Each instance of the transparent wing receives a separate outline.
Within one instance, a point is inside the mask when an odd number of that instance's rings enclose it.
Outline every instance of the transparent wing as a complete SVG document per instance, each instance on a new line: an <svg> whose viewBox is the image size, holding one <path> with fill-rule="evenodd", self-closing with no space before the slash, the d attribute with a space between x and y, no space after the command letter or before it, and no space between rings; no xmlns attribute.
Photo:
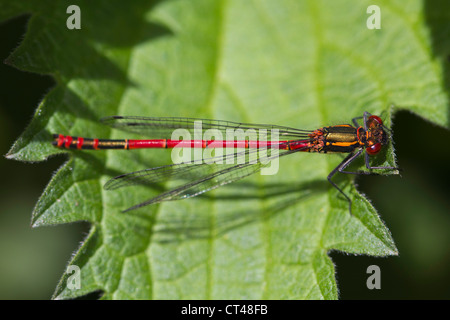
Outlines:
<svg viewBox="0 0 450 320"><path fill-rule="evenodd" d="M208 191L238 180L253 174L259 171L264 167L270 165L270 161L275 160L280 157L295 152L302 151L302 149L288 150L276 150L261 156L260 149L245 149L244 151L215 158L207 159L200 163L186 163L174 164L138 171L118 176L108 181L105 185L105 189L110 190L132 185L141 184L150 184L165 181L171 179L189 181L181 183L180 185L157 196L134 206L124 211L124 212L139 208L148 205L164 201L184 199L197 196ZM225 160L221 163L216 163L212 161L216 161Z"/></svg>

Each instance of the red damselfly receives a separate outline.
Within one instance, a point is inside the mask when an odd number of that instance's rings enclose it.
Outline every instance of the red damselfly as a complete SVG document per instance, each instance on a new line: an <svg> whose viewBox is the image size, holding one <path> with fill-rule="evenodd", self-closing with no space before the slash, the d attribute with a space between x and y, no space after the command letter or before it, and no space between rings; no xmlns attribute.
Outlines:
<svg viewBox="0 0 450 320"><path fill-rule="evenodd" d="M170 117L151 117L115 116L103 118L102 122L112 127L158 139L142 140L121 139L119 140L86 138L55 134L53 143L57 148L76 149L132 149L155 148L189 148L214 149L229 148L243 151L215 155L204 161L186 161L124 174L114 177L105 184L104 188L108 190L138 184L151 184L165 181L171 178L182 178L190 181L130 208L124 212L162 201L183 199L193 197L218 187L241 179L262 170L268 164L255 158L259 149L268 148L273 151L265 160L274 160L285 155L298 152L333 153L344 153L348 154L338 166L329 173L327 179L348 201L350 214L352 203L351 198L332 181L332 177L338 172L349 174L372 174L372 169L384 169L395 170L399 168L387 166L370 166L369 156L377 154L389 141L390 137L389 129L384 126L380 117L365 112L363 116L352 119L353 125L348 124L328 126L313 130L303 130L283 126L240 123L228 121ZM365 166L370 171L358 171L354 172L345 170L361 153L365 153ZM173 139L172 133L178 129L194 135L194 139ZM231 130L235 136L237 131L248 139L228 138ZM202 138L207 131L214 131L206 139ZM207 166L212 163L221 163L213 168ZM225 139L217 139L217 135L228 137ZM363 119L362 126L357 122ZM216 139L211 139L213 135Z"/></svg>

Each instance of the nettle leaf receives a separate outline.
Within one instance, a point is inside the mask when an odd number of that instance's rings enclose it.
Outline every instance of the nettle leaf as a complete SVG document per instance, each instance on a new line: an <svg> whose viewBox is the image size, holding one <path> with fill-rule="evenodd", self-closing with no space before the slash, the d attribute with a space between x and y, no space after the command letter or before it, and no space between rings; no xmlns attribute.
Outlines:
<svg viewBox="0 0 450 320"><path fill-rule="evenodd" d="M393 111L406 109L440 125L449 126L445 78L440 61L447 51L429 33L436 32L444 39L450 8L424 8L422 1L409 1L407 8L402 1L377 1L381 11L381 29L369 30L366 25L368 1L242 1L236 0L146 1L44 1L15 4L1 0L4 19L22 12L31 13L28 30L22 43L6 61L22 70L53 75L57 83L40 104L31 123L9 152L8 157L23 161L39 161L64 153L69 159L53 177L38 202L33 215L33 226L49 225L85 220L92 224L91 232L68 265L80 267L81 288L75 291L66 285L70 275L64 275L55 292L54 298L73 298L101 289L104 299L334 299L338 297L334 266L327 254L330 250L377 256L397 255L397 249L389 232L368 200L355 189L354 176L338 174L335 180L353 199L353 217L348 213L348 204L326 180L326 176L343 159L341 155L295 154L280 160L278 174L270 176L255 175L239 183L215 190L202 197L149 206L124 214L122 210L157 195L170 186L170 182L152 188L139 186L109 191L103 189L104 183L115 175L170 163L170 150L123 151L63 151L51 146L53 133L105 138L123 138L131 136L100 125L98 118L111 115L174 116L226 119L235 121L277 124L307 129L350 122L365 111L381 115L390 128ZM68 30L66 8L73 3L81 8L81 30ZM373 158L374 165L396 165L391 144L384 153ZM361 159L352 169L365 169Z"/></svg>

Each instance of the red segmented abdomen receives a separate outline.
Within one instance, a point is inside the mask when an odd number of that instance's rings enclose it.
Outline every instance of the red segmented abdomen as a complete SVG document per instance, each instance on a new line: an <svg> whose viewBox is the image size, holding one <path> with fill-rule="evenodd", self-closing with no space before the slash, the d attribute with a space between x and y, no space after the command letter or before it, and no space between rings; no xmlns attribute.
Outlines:
<svg viewBox="0 0 450 320"><path fill-rule="evenodd" d="M276 142L268 141L239 140L234 141L220 140L181 140L161 139L156 140L128 140L129 149L148 148L176 148L174 147L183 148L253 148L270 148L272 147L277 148L284 149L288 141L280 141Z"/></svg>
<svg viewBox="0 0 450 320"><path fill-rule="evenodd" d="M59 148L72 149L92 149L96 150L101 149L128 149L128 140L123 140L95 139L79 137L67 136L60 134L55 134L54 137L53 145Z"/></svg>
<svg viewBox="0 0 450 320"><path fill-rule="evenodd" d="M163 139L141 140L133 140L123 139L119 140L86 138L80 137L66 136L59 134L55 134L53 143L57 148L74 149L92 149L96 150L107 149L136 149L159 148L240 148L246 149L247 148L255 149L264 148L273 148L289 150L310 151L311 147L310 140L286 141L266 141L244 140L229 141L225 140L179 140Z"/></svg>

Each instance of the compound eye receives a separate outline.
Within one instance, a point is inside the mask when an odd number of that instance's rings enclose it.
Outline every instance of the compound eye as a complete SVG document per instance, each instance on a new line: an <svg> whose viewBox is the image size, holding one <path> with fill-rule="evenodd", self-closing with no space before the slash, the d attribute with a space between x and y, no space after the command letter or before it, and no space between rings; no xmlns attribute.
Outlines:
<svg viewBox="0 0 450 320"><path fill-rule="evenodd" d="M366 152L370 155L374 155L378 153L381 149L382 147L381 143L376 143L371 146L366 148Z"/></svg>
<svg viewBox="0 0 450 320"><path fill-rule="evenodd" d="M382 119L379 117L375 115L371 115L369 118L369 120L373 120L377 122L378 124L382 125L383 123Z"/></svg>

